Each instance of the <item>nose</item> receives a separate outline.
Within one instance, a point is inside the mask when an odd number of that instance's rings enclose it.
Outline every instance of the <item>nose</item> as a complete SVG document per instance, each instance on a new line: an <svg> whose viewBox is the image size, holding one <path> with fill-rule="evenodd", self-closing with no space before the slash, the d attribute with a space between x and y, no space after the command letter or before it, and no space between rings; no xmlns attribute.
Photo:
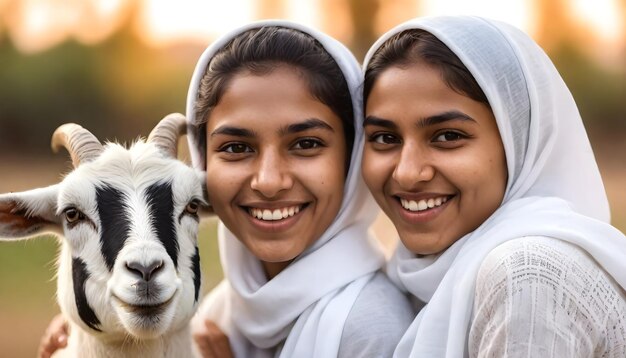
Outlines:
<svg viewBox="0 0 626 358"><path fill-rule="evenodd" d="M127 262L126 267L128 271L137 276L143 278L144 281L150 281L152 277L158 273L163 267L163 260L159 260L151 263L147 265L143 265L142 263L138 262Z"/></svg>
<svg viewBox="0 0 626 358"><path fill-rule="evenodd" d="M258 158L257 166L250 185L252 189L267 198L273 198L283 191L292 187L293 183L293 179L290 175L286 161L277 150L269 150L262 153Z"/></svg>
<svg viewBox="0 0 626 358"><path fill-rule="evenodd" d="M393 174L393 179L399 184L402 189L409 190L413 189L420 183L432 180L435 174L435 169L431 162L432 162L428 155L427 150L424 149L415 144L405 143L395 166Z"/></svg>

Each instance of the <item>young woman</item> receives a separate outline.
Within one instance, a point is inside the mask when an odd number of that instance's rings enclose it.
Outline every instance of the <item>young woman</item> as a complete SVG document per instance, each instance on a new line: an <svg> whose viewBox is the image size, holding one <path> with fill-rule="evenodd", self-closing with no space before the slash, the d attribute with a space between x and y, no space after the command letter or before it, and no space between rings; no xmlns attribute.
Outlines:
<svg viewBox="0 0 626 358"><path fill-rule="evenodd" d="M408 301L379 269L385 261L374 239L368 235L368 229L378 210L361 178L360 167L363 139L359 65L349 51L338 42L323 34L295 23L280 21L263 21L242 27L221 38L208 48L200 58L191 82L188 99L189 142L194 166L207 171L207 190L211 205L221 221L218 237L225 280L205 299L196 318L196 330L202 330L205 319L214 322L227 336L236 357L357 357L390 356L414 315ZM202 347L202 333L197 333Z"/></svg>
<svg viewBox="0 0 626 358"><path fill-rule="evenodd" d="M370 49L365 62L365 143L362 170L366 183L399 232L401 242L388 267L390 278L424 305L397 347L394 357L626 357L626 273L626 238L609 224L609 209L601 178L574 99L548 57L525 33L505 24L476 17L436 17L409 21L388 32Z"/></svg>
<svg viewBox="0 0 626 358"><path fill-rule="evenodd" d="M396 288L380 270L384 263L384 257L375 239L367 231L379 211L360 174L363 137L359 65L351 53L337 41L312 29L287 21L264 21L246 25L220 38L203 53L194 72L189 91L187 107L189 142L193 165L207 172L207 192L213 209L220 219L218 238L225 280L205 298L193 323L196 342L204 357L329 357L389 357L414 316L407 297ZM42 344L44 352L54 351L61 329L53 326Z"/></svg>

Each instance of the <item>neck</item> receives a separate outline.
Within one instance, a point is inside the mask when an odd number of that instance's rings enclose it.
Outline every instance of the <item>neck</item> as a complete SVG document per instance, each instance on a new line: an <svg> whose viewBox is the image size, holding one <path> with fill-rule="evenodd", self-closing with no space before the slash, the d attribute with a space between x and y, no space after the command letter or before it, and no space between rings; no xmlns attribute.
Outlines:
<svg viewBox="0 0 626 358"><path fill-rule="evenodd" d="M84 331L78 326L72 323L71 332L67 348L63 350L59 356L64 357L76 357L80 356L91 357L129 357L193 357L193 343L188 325L177 331L167 333L158 338L149 340L137 340L130 338L121 338L112 339L98 335L92 335Z"/></svg>
<svg viewBox="0 0 626 358"><path fill-rule="evenodd" d="M269 262L261 261L263 267L266 275L267 279L270 280L276 276L286 268L293 260L289 260L291 261L279 262Z"/></svg>

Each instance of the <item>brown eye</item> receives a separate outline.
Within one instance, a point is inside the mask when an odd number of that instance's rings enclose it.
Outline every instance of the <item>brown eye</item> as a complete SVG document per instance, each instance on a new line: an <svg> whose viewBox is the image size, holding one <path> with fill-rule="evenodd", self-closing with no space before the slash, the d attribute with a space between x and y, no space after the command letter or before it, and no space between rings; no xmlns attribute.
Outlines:
<svg viewBox="0 0 626 358"><path fill-rule="evenodd" d="M199 203L195 200L190 202L189 202L185 208L185 212L191 215L197 215L199 208Z"/></svg>
<svg viewBox="0 0 626 358"><path fill-rule="evenodd" d="M67 223L72 224L85 219L85 216L81 212L74 208L69 208L64 212Z"/></svg>

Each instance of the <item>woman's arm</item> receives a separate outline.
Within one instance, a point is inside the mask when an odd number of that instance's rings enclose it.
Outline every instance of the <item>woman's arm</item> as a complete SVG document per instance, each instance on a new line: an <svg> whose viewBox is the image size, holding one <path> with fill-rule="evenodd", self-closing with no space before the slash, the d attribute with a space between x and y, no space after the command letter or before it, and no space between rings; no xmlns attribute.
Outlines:
<svg viewBox="0 0 626 358"><path fill-rule="evenodd" d="M197 347L203 358L232 358L233 356L228 338L220 329L216 324L209 320L205 320L204 325L200 328L194 328L192 335Z"/></svg>
<svg viewBox="0 0 626 358"><path fill-rule="evenodd" d="M68 325L62 314L57 314L52 320L46 330L40 342L38 353L38 358L49 358L58 350L66 347L69 333Z"/></svg>

